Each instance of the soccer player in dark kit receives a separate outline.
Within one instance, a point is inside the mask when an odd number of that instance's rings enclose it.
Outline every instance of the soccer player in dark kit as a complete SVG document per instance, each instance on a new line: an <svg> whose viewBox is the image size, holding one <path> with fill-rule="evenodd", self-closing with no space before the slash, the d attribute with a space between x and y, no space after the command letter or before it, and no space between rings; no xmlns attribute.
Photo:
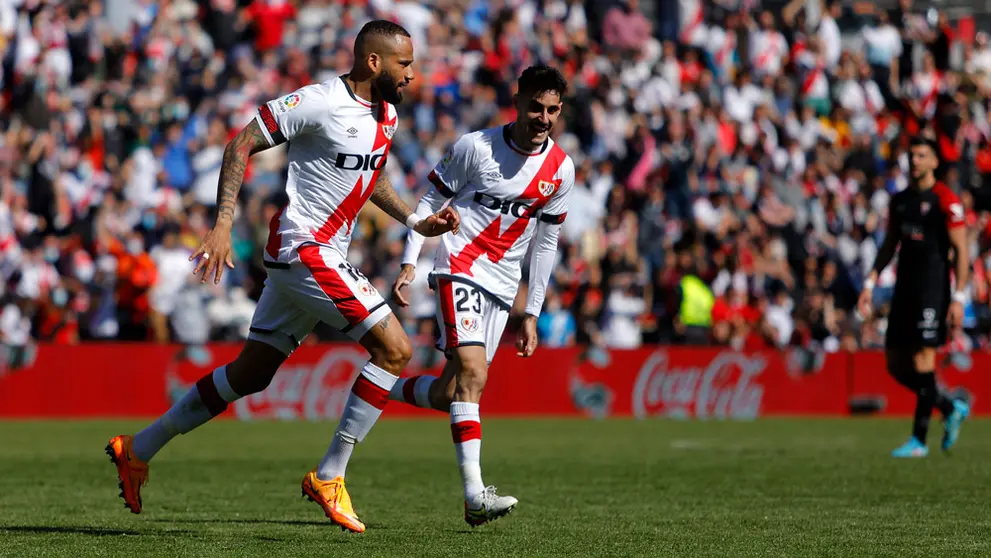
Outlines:
<svg viewBox="0 0 991 558"><path fill-rule="evenodd" d="M969 260L963 207L955 193L934 176L939 164L937 145L933 140L917 137L912 140L910 153L911 185L893 196L889 203L888 229L859 299L860 312L865 316L870 314L873 288L879 275L898 253L897 277L886 334L887 371L900 383L916 394L917 402L911 438L892 453L896 457L925 457L928 453L926 442L930 418L935 407L944 417L943 451L949 450L957 440L961 424L969 413L969 407L964 401L951 399L936 386L935 369L937 348L946 343L948 329L961 325L969 270ZM955 260L955 289L951 295L951 266Z"/></svg>

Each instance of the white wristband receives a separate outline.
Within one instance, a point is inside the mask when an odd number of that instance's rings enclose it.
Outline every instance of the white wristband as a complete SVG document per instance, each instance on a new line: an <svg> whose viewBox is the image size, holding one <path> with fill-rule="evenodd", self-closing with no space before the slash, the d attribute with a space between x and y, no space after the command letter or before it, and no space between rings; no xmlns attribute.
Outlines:
<svg viewBox="0 0 991 558"><path fill-rule="evenodd" d="M406 221L406 226L410 229L414 229L417 224L423 219L414 212L410 214Z"/></svg>
<svg viewBox="0 0 991 558"><path fill-rule="evenodd" d="M961 304L966 304L967 300L967 296L965 292L957 291L952 294L952 298L953 302L957 302Z"/></svg>
<svg viewBox="0 0 991 558"><path fill-rule="evenodd" d="M863 289L866 290L872 291L875 286L875 282L873 279L869 278L865 281Z"/></svg>

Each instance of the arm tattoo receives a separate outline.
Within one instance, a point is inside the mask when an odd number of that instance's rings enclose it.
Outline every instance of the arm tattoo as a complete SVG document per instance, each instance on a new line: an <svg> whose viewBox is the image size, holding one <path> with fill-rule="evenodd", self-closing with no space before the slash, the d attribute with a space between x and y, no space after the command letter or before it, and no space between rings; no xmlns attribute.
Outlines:
<svg viewBox="0 0 991 558"><path fill-rule="evenodd" d="M251 155L268 148L269 144L255 119L239 132L227 146L224 153L220 176L217 199L218 212L217 217L217 222L233 223L237 196L242 184L248 160Z"/></svg>
<svg viewBox="0 0 991 558"><path fill-rule="evenodd" d="M390 216L405 225L407 219L413 212L398 195L391 184L390 180L384 173L380 173L374 186L374 190L370 200L377 206Z"/></svg>
<svg viewBox="0 0 991 558"><path fill-rule="evenodd" d="M392 314L388 315L380 321L378 325L383 331L387 331L388 328L391 320L391 315Z"/></svg>

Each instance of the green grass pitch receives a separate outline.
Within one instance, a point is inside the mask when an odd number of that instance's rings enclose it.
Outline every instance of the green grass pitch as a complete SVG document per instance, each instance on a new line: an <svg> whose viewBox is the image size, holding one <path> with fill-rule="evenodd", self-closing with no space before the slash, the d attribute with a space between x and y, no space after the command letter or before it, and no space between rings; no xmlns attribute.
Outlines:
<svg viewBox="0 0 991 558"><path fill-rule="evenodd" d="M140 424L97 422L0 422L0 557L159 556L425 556L617 556L991 556L991 422L969 421L952 456L935 451L924 460L896 461L887 454L908 436L908 420L763 420L752 422L493 420L484 421L483 468L485 480L522 501L511 516L473 530L466 525L447 421L382 421L356 450L349 469L349 489L368 532L349 535L327 524L319 507L300 498L300 480L322 455L333 430L332 424L221 422L177 439L154 460L141 516L125 511L104 446L110 435L134 431ZM934 420L929 446L936 449L942 426Z"/></svg>

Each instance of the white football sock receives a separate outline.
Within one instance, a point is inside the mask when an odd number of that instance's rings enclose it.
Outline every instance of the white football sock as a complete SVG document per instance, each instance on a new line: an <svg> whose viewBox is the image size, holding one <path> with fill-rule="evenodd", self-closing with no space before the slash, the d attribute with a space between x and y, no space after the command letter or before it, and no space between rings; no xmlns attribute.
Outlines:
<svg viewBox="0 0 991 558"><path fill-rule="evenodd" d="M460 402L452 402L450 408L452 436L455 446L459 467L461 473L466 501L471 501L476 496L484 491L480 465L481 429L478 403Z"/></svg>
<svg viewBox="0 0 991 558"><path fill-rule="evenodd" d="M317 468L317 478L327 481L339 476L343 477L355 443L362 441L377 421L388 401L390 392L398 378L368 361L363 368L361 373L355 381L338 425L337 431L327 452Z"/></svg>
<svg viewBox="0 0 991 558"><path fill-rule="evenodd" d="M344 477L346 473L346 469L353 451L356 442L344 432L335 432L330 446L317 468L317 477L322 480L331 480L338 476Z"/></svg>
<svg viewBox="0 0 991 558"><path fill-rule="evenodd" d="M429 399L429 391L433 382L438 378L428 375L419 375L398 380L390 391L389 397L391 400L400 401L422 408L432 408Z"/></svg>
<svg viewBox="0 0 991 558"><path fill-rule="evenodd" d="M163 415L153 423L134 436L133 451L136 457L146 463L177 435L189 432L226 410L228 403L236 400L240 397L231 388L226 376L226 366L222 366L202 378L176 403Z"/></svg>

